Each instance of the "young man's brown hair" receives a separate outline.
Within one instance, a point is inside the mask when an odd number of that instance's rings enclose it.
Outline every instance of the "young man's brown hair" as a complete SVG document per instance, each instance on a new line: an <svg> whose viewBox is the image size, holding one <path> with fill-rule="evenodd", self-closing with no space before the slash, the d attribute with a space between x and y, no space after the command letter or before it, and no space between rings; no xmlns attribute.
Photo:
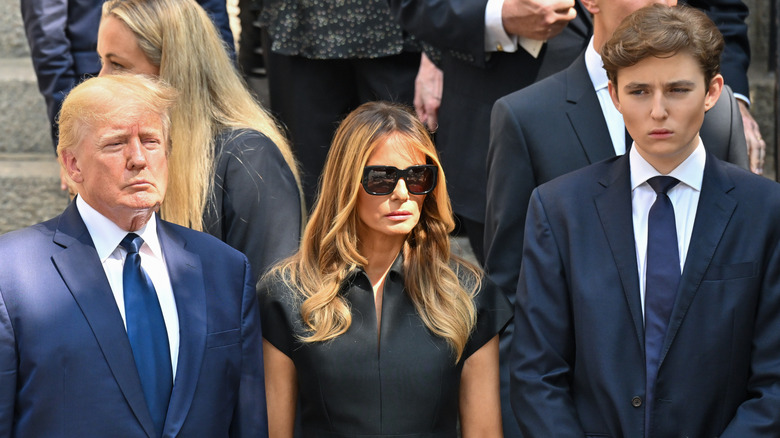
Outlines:
<svg viewBox="0 0 780 438"><path fill-rule="evenodd" d="M605 44L601 52L605 70L610 81L617 86L617 72L622 68L631 66L648 57L670 57L681 51L689 53L697 60L704 74L705 85L709 84L711 80L720 70L720 59L724 44L723 37L713 22L702 11L682 5L674 7L656 4L641 9L631 14L621 23L612 36Z"/></svg>

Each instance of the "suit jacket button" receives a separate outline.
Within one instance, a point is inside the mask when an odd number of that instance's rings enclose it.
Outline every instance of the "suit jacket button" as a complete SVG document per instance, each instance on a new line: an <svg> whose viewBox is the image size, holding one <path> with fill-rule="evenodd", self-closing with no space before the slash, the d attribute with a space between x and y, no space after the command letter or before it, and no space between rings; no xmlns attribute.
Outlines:
<svg viewBox="0 0 780 438"><path fill-rule="evenodd" d="M634 396L631 401L632 406L636 408L638 408L642 405L642 401L641 397L637 396Z"/></svg>

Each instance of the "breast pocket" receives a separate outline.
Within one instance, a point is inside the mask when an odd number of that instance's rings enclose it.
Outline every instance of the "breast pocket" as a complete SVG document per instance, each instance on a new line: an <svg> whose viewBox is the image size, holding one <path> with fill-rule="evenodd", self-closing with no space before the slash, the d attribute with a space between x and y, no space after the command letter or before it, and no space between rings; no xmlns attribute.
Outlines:
<svg viewBox="0 0 780 438"><path fill-rule="evenodd" d="M207 334L206 349L212 349L234 345L240 343L241 339L241 334L240 329L233 329L224 331Z"/></svg>
<svg viewBox="0 0 780 438"><path fill-rule="evenodd" d="M743 263L724 265L711 265L708 269L703 280L706 281L724 281L752 277L756 275L756 264L753 262L745 262Z"/></svg>

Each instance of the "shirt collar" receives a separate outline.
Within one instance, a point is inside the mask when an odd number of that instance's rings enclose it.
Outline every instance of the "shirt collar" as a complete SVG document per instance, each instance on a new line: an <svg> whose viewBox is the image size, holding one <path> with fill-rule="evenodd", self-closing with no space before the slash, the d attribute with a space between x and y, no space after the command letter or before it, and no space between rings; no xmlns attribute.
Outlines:
<svg viewBox="0 0 780 438"><path fill-rule="evenodd" d="M403 279L403 250L401 250L391 266L388 274L387 278L399 278ZM353 283L356 276L362 275L367 281L368 278L363 267L355 267L347 276L348 282ZM367 283L370 285L370 282Z"/></svg>
<svg viewBox="0 0 780 438"><path fill-rule="evenodd" d="M668 174L688 186L697 191L701 190L706 159L706 153L700 137L698 144L690 156ZM652 177L663 175L642 157L636 149L636 147L632 147L629 153L631 180L632 191Z"/></svg>
<svg viewBox="0 0 780 438"><path fill-rule="evenodd" d="M122 240L129 232L122 229L112 221L97 211L78 195L76 198L76 205L80 215L89 232L101 262L103 262L115 251ZM155 257L162 258L162 252L156 230L156 215L153 213L150 219L145 226L134 232L143 238L145 244L140 251L147 247Z"/></svg>
<svg viewBox="0 0 780 438"><path fill-rule="evenodd" d="M608 87L608 79L606 71L603 67L603 61L600 54L595 51L593 37L591 37L585 52L585 62L588 73L595 90L598 91Z"/></svg>

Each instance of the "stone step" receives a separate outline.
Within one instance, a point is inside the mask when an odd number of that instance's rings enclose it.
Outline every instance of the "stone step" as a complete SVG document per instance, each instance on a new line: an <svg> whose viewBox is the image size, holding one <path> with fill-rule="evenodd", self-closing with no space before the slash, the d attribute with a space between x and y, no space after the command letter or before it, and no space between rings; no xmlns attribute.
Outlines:
<svg viewBox="0 0 780 438"><path fill-rule="evenodd" d="M12 154L0 154L0 213L0 234L40 222L55 216L62 212L69 201L67 194L59 190L59 165L52 154L30 154L14 153Z"/></svg>
<svg viewBox="0 0 780 438"><path fill-rule="evenodd" d="M53 153L53 147L50 135L44 100L37 88L37 83L31 60L26 58L6 58L0 59L0 153Z"/></svg>

